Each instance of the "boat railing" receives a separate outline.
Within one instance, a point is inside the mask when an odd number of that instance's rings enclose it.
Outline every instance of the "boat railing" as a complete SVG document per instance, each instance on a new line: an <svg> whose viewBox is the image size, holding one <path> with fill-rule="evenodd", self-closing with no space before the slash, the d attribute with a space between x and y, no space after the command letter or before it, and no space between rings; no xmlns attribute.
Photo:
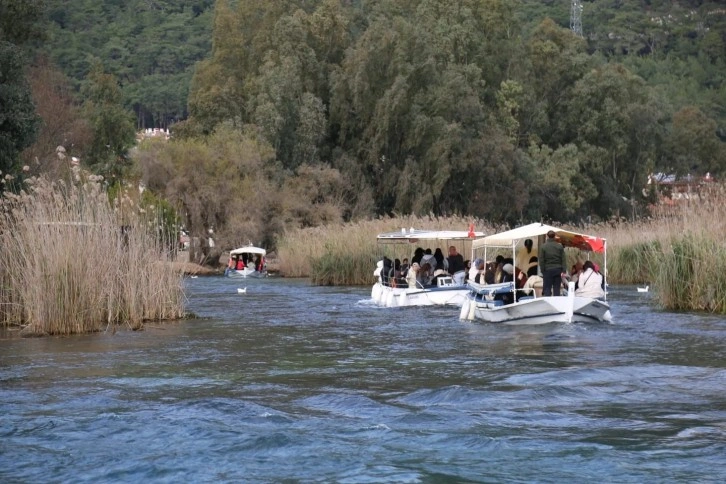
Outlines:
<svg viewBox="0 0 726 484"><path fill-rule="evenodd" d="M496 284L491 284L487 285L475 283L470 281L468 284L472 291L478 295L485 296L493 296L499 294L511 293L514 289L514 282L508 282Z"/></svg>

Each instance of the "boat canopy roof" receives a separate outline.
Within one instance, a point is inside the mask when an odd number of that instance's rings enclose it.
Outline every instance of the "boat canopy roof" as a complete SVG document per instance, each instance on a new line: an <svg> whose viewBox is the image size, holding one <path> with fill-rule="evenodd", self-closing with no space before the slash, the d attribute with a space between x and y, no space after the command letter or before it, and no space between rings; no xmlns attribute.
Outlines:
<svg viewBox="0 0 726 484"><path fill-rule="evenodd" d="M258 247L250 246L246 246L229 251L231 256L246 253L258 254L262 255L266 255L266 250Z"/></svg>
<svg viewBox="0 0 726 484"><path fill-rule="evenodd" d="M555 232L560 242L566 247L573 247L586 251L601 253L605 251L605 245L606 239L574 232L569 230L540 223L533 223L531 224L488 236L474 241L472 245L472 249L487 247L511 247L518 244L524 239L537 237L541 235L545 235L551 230Z"/></svg>
<svg viewBox="0 0 726 484"><path fill-rule="evenodd" d="M484 236L484 232L454 231L436 231L408 229L402 229L399 231L382 233L377 236L378 243L414 243L423 240L475 240Z"/></svg>

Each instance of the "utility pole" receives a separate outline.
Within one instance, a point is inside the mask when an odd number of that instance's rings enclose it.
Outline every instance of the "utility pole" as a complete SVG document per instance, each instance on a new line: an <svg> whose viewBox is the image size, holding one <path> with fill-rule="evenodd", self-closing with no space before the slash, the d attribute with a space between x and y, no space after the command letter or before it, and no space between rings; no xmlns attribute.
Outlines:
<svg viewBox="0 0 726 484"><path fill-rule="evenodd" d="M581 0L571 0L570 29L579 37L583 37L582 26L582 22L581 18L583 7Z"/></svg>

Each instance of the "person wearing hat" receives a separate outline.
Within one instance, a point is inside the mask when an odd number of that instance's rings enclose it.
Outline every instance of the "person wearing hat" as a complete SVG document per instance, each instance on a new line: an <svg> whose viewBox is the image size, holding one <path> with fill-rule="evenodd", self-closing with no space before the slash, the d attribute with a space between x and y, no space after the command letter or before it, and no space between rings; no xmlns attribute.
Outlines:
<svg viewBox="0 0 726 484"><path fill-rule="evenodd" d="M562 282L562 275L565 273L564 268L566 267L565 258L564 247L555 239L556 235L554 231L550 230L547 234L547 240L539 249L538 259L543 277L543 296L560 296L560 290Z"/></svg>

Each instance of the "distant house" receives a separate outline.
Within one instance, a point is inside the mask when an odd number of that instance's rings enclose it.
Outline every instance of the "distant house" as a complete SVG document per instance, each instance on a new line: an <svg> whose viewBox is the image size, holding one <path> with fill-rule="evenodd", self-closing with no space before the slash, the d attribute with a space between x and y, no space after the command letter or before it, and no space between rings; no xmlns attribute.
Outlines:
<svg viewBox="0 0 726 484"><path fill-rule="evenodd" d="M679 177L674 174L656 173L648 176L647 186L643 190L643 195L647 197L654 188L657 199L653 207L651 207L652 211L665 213L668 212L668 208L673 207L696 200L701 200L707 198L712 190L717 184L715 179L709 172L702 176L696 176L689 174Z"/></svg>

